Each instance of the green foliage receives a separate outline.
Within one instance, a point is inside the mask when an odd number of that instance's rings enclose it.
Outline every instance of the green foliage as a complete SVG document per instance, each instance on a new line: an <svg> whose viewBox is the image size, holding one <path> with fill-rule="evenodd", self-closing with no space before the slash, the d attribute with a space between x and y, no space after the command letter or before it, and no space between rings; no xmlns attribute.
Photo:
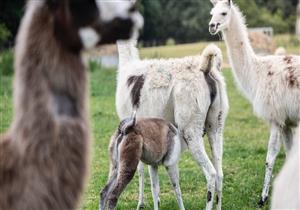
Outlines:
<svg viewBox="0 0 300 210"><path fill-rule="evenodd" d="M0 49L2 48L7 40L11 35L10 31L9 31L5 25L0 23Z"/></svg>
<svg viewBox="0 0 300 210"><path fill-rule="evenodd" d="M139 6L145 18L145 26L141 38L146 43L153 43L154 39L158 45L159 44L165 43L169 37L173 37L177 43L190 42L214 38L208 33L208 24L210 17L209 12L212 6L209 0L187 0L183 1L165 0L141 0ZM241 9L245 15L247 20L247 24L251 27L264 27L268 26L273 27L276 33L282 33L293 32L296 18L295 14L296 12L295 7L297 3L297 0L285 1L287 0L251 0L247 1L243 0L233 0Z"/></svg>
<svg viewBox="0 0 300 210"><path fill-rule="evenodd" d="M96 71L97 69L101 68L101 64L99 64L99 62L94 60L90 60L89 63L89 70L92 72Z"/></svg>
<svg viewBox="0 0 300 210"><path fill-rule="evenodd" d="M273 4L268 7L269 4L265 3L257 3L253 0L248 1L240 0L235 1L240 8L243 13L246 17L247 23L249 27L272 27L276 33L286 33L294 30L295 20L295 8L288 7L290 12L288 16L284 13L287 13L282 5L290 4L286 1L278 1L275 8Z"/></svg>
<svg viewBox="0 0 300 210"><path fill-rule="evenodd" d="M141 37L142 40L146 46L150 44L165 44L168 38L171 37L178 43L192 42L202 40L208 40L216 38L211 36L208 32L208 23L210 18L209 13L212 6L209 0L138 0L138 6L145 18L145 25ZM232 0L239 5L246 16L249 27L270 26L274 28L275 32L281 33L294 32L296 16L296 7L298 0ZM11 44L14 40L23 10L25 1L15 0L0 0L0 22L5 24L12 35L4 40L6 45ZM1 44L1 35L0 42Z"/></svg>
<svg viewBox="0 0 300 210"><path fill-rule="evenodd" d="M166 42L166 45L169 46L173 46L177 43L176 42L173 38L168 38Z"/></svg>
<svg viewBox="0 0 300 210"><path fill-rule="evenodd" d="M1 0L0 3L0 23L4 23L5 25L11 33L13 35L9 37L5 41L5 45L9 45L12 44L16 35L17 31L20 21L20 19L23 13L23 9L25 8L25 2L27 1L21 0Z"/></svg>
<svg viewBox="0 0 300 210"><path fill-rule="evenodd" d="M13 64L14 58L12 50L8 50L3 52L0 54L0 76L8 76L13 74Z"/></svg>

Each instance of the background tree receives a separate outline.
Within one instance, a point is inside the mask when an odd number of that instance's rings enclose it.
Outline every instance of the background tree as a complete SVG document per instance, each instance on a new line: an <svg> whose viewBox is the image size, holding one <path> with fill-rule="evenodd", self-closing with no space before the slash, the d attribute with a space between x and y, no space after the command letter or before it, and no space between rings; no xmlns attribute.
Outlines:
<svg viewBox="0 0 300 210"><path fill-rule="evenodd" d="M139 7L145 18L145 25L140 39L147 45L158 44L164 44L169 39L173 39L178 43L193 42L203 40L217 39L219 37L212 37L208 32L208 28L209 12L212 6L209 0L138 0ZM247 18L247 24L251 27L262 27L269 26L273 27L276 33L294 33L296 18L296 7L299 0L232 0L238 4ZM25 0L0 0L0 46L12 46L19 24L23 11Z"/></svg>

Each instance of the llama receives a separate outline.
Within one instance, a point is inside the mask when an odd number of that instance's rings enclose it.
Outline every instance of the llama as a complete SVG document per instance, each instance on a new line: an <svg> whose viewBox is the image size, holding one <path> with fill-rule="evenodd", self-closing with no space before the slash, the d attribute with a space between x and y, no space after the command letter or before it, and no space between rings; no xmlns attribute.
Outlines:
<svg viewBox="0 0 300 210"><path fill-rule="evenodd" d="M287 159L286 162L277 178L274 183L274 186L272 198L271 209L275 210L278 209L300 209L300 152L300 146L299 135L294 138L295 145L293 147L290 155Z"/></svg>
<svg viewBox="0 0 300 210"><path fill-rule="evenodd" d="M109 180L101 193L100 209L105 210L107 202L110 210L115 209L119 197L125 188L132 179L137 169L139 161L147 164L150 166L151 188L153 197L154 209L158 210L158 166L161 165L165 166L174 189L180 210L184 210L184 209L179 182L179 172L177 163L179 159L181 151L181 143L178 132L176 128L171 124L161 119L155 118L149 118L139 119L136 122L136 117L134 113L133 118L127 118L121 122L118 129L111 139L109 148L111 164L110 169L110 176Z"/></svg>
<svg viewBox="0 0 300 210"><path fill-rule="evenodd" d="M87 73L81 59L81 51L85 48L90 48L100 44L114 42L118 39L126 39L136 34L142 20L140 14L131 9L131 4L125 2L118 4L109 2L56 0L28 0L26 12L21 24L17 39L15 58L14 100L14 116L12 124L8 132L0 138L0 210L74 210L78 205L88 170L90 140L87 107ZM108 16L103 9L107 7L115 7Z"/></svg>
<svg viewBox="0 0 300 210"><path fill-rule="evenodd" d="M132 114L132 106L136 107L138 117L151 117L164 119L176 125L179 131L181 139L185 141L194 158L198 164L203 169L207 182L207 196L206 209L212 209L214 193L217 190L218 209L221 209L222 187L223 178L222 165L223 143L223 129L228 110L228 102L224 78L220 72L222 57L220 49L213 45L208 46L201 55L175 59L162 59L140 60L137 48L133 42L118 42L119 58L118 83L116 97L116 105L119 118L124 119ZM213 159L213 164L210 160L205 151L203 139L204 129L207 132L212 149ZM144 206L143 191L143 184L144 180L143 173L143 166L141 163L138 171L140 175L140 189L138 209Z"/></svg>
<svg viewBox="0 0 300 210"><path fill-rule="evenodd" d="M300 119L300 56L257 56L251 47L248 37L244 18L238 7L230 0L211 0L215 7L211 11L212 18L209 24L210 34L216 34L221 31L224 37L230 61L234 76L239 88L244 94L248 100L252 102L253 108L255 113L271 125L271 130L266 161L266 169L263 189L260 201L258 206L263 206L267 200L273 167L281 146L281 139L283 140L287 154L292 147L293 131L298 124Z"/></svg>

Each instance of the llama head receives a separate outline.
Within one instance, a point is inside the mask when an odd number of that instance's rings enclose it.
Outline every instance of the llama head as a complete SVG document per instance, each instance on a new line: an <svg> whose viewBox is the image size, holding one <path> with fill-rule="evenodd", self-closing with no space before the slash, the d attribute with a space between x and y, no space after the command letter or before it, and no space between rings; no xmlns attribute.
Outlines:
<svg viewBox="0 0 300 210"><path fill-rule="evenodd" d="M209 32L213 35L217 34L218 33L223 30L227 29L228 26L231 18L231 12L232 0L211 0L214 6L210 13L212 17L211 16L211 20L209 24Z"/></svg>
<svg viewBox="0 0 300 210"><path fill-rule="evenodd" d="M124 39L137 38L138 32L143 24L143 18L136 10L133 5L133 1L127 0L49 0L45 0L47 6L54 20L55 34L58 39L61 39L62 43L66 44L77 49L89 49L101 44L113 43L120 39Z"/></svg>

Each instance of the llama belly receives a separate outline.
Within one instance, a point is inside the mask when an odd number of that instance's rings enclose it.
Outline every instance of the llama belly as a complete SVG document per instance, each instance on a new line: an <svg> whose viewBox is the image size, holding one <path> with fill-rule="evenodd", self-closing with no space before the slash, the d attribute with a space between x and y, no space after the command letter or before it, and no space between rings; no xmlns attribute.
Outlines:
<svg viewBox="0 0 300 210"><path fill-rule="evenodd" d="M143 153L141 159L142 162L148 165L157 165L161 164L163 158L165 154L165 153L158 151L149 151L145 149L143 149Z"/></svg>
<svg viewBox="0 0 300 210"><path fill-rule="evenodd" d="M295 98L291 98L282 96L280 100L273 98L275 99L266 98L262 100L258 97L254 102L253 106L255 114L259 117L263 119L268 122L275 122L279 124L280 125L284 125L286 124L295 125L295 127L300 120L300 108L299 103L296 103L296 96ZM300 102L300 97L298 101Z"/></svg>

